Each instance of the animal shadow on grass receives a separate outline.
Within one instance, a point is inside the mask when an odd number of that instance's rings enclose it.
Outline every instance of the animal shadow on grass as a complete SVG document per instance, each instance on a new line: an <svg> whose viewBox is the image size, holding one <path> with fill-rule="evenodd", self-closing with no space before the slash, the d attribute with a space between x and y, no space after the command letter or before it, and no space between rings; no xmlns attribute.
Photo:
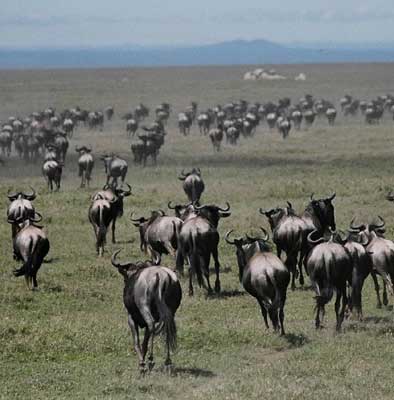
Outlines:
<svg viewBox="0 0 394 400"><path fill-rule="evenodd" d="M131 240L116 241L116 245L118 245L131 244L135 242L134 240L130 239Z"/></svg>
<svg viewBox="0 0 394 400"><path fill-rule="evenodd" d="M175 376L188 376L201 377L212 378L216 376L212 371L198 368L189 368L175 367L172 371L172 375Z"/></svg>
<svg viewBox="0 0 394 400"><path fill-rule="evenodd" d="M54 264L61 259L58 257L52 257L48 259L44 259L43 262L43 263L48 264Z"/></svg>
<svg viewBox="0 0 394 400"><path fill-rule="evenodd" d="M383 323L389 323L393 321L393 319L386 316L381 317L375 316L370 316L363 318L363 323L376 323L374 324Z"/></svg>
<svg viewBox="0 0 394 400"><path fill-rule="evenodd" d="M290 348L299 348L310 342L309 338L302 334L298 334L288 333L283 336L284 338L288 343Z"/></svg>

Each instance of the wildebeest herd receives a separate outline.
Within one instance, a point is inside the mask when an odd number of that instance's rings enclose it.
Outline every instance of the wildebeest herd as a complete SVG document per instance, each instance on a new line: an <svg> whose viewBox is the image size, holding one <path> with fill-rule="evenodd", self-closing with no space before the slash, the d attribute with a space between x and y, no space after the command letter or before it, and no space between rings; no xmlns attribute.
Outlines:
<svg viewBox="0 0 394 400"><path fill-rule="evenodd" d="M232 231L225 233L225 240L234 250L238 265L239 279L245 290L257 300L267 329L270 321L275 331L285 334L284 313L288 284L294 289L297 283L305 285L305 272L314 290L316 328L321 328L325 306L335 295L336 330L340 330L346 314L354 313L358 319L362 319L362 291L364 282L370 273L375 285L378 307L388 303L387 291L393 295L394 263L394 243L384 237L385 223L382 217L367 223L351 221L346 233L336 228L334 205L335 193L321 199L311 195L303 212L298 213L289 201L283 207L261 208L255 212L268 220L275 249L270 242L270 235L264 227L254 226L263 233L238 235ZM153 338L160 333L164 334L167 352L165 366L171 368L170 352L176 347L175 314L182 300L181 278L186 264L189 272L188 292L191 297L194 293L194 280L210 294L221 291L218 245L220 240L219 225L221 218L231 218L231 204L204 204L201 200L205 187L202 171L197 167L189 171L181 170L179 177L188 200L180 205L166 198L168 211L157 209L144 216L131 214L130 219L140 235L140 250L149 256L149 261L120 262L118 258L119 250L112 254L111 263L125 279L124 302L142 374L154 367ZM253 136L256 126L265 121L270 129L277 128L284 138L288 137L292 124L298 130L303 120L308 128L318 115L326 115L329 125L335 124L336 111L331 103L308 96L293 107L289 99L281 99L278 103L250 104L245 101L236 102L198 113L197 104L193 103L178 118L180 132L187 136L195 120L202 135L208 135L217 152L224 137L229 145L235 145L240 136ZM79 109L69 110L57 116L54 109L32 114L31 121L15 119L10 127L1 131L9 133L17 153L28 162L43 156L42 169L50 190L59 188L70 139L79 123L84 123L88 129L103 129L104 117L111 121L114 114L113 106L102 112L83 112ZM11 226L14 258L23 264L14 271L15 276L24 276L29 288L37 289L37 273L50 249L49 239L40 223L42 215L34 209L35 190L8 193L10 204L7 211L7 221ZM91 196L91 201L87 207L89 220L93 227L98 255L104 255L107 232L111 224L112 242L116 243L116 221L124 214L124 200L133 193L127 181L128 163L115 154L103 154L101 158L106 172L106 182L102 189ZM149 156L155 163L160 147L164 144L165 126L171 112L171 105L164 103L155 109L155 121L130 143L135 162L145 165ZM81 187L89 186L94 162L91 146L85 145L74 148L79 155L78 164ZM367 104L365 109L348 95L346 104L341 101L345 115L355 115L359 109L367 118L368 108L390 110L388 103L394 99L389 95ZM141 104L135 111L124 116L128 134L134 137L142 120L149 116L149 109ZM173 256L173 268L164 267L162 263L163 254ZM214 260L215 282L212 289L210 278L210 257ZM381 299L378 275L383 279L383 295ZM6 143L4 154L9 156L12 146ZM140 342L139 329L145 329L144 340ZM394 195L388 194L387 199L394 202ZM355 112L346 111L348 107L356 108Z"/></svg>

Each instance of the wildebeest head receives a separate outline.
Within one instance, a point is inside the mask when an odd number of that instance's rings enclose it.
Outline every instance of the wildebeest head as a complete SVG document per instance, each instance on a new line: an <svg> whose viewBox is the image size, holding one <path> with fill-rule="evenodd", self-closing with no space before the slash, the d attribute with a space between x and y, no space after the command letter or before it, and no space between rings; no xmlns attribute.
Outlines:
<svg viewBox="0 0 394 400"><path fill-rule="evenodd" d="M309 207L313 210L314 214L319 222L321 227L323 231L328 227L335 231L336 229L335 216L334 207L332 202L336 196L335 191L332 195L326 198L319 199L317 200L313 198L313 193L310 198L311 200L308 207Z"/></svg>
<svg viewBox="0 0 394 400"><path fill-rule="evenodd" d="M127 186L127 190L124 189L124 185L123 184L119 187L112 188L112 190L116 197L115 198L113 202L116 203L117 208L118 212L118 216L121 217L123 214L123 202L124 198L129 196L132 195L132 190L131 186L127 183L124 184ZM107 190L110 189L107 184L106 186Z"/></svg>
<svg viewBox="0 0 394 400"><path fill-rule="evenodd" d="M354 237L354 236L358 237L358 241L365 246L367 245L372 238L372 234L375 234L380 237L384 237L385 231L385 223L384 219L380 216L378 216L378 221L375 221L369 224L363 224L355 225L354 220L354 217L350 224L350 228L348 230L350 234Z"/></svg>
<svg viewBox="0 0 394 400"><path fill-rule="evenodd" d="M31 192L31 193L20 192L16 192L12 193L8 192L7 196L11 202L19 198L22 198L27 200L32 201L36 198L36 194L35 190L31 187L30 186Z"/></svg>
<svg viewBox="0 0 394 400"><path fill-rule="evenodd" d="M90 153L92 150L91 146L87 147L88 146L80 146L82 147L75 146L75 148L76 152L80 154L81 155L86 153Z"/></svg>
<svg viewBox="0 0 394 400"><path fill-rule="evenodd" d="M184 168L181 173L181 174L178 178L179 180L184 181L188 176L192 175L196 175L200 177L201 177L201 173L200 168L194 168L189 172L184 173Z"/></svg>
<svg viewBox="0 0 394 400"><path fill-rule="evenodd" d="M195 210L194 206L192 203L184 204L179 204L173 205L171 200L169 203L168 201L168 208L175 211L174 212L176 217L182 219L183 221L187 218L192 214L194 214Z"/></svg>
<svg viewBox="0 0 394 400"><path fill-rule="evenodd" d="M140 238L140 247L141 251L146 251L147 243L145 238L145 234L149 226L158 218L162 217L166 215L164 211L160 209L161 210L153 210L149 219L144 218L146 217L142 217L135 219L133 217L133 213L131 213L130 218L134 226L138 227L139 228Z"/></svg>
<svg viewBox="0 0 394 400"><path fill-rule="evenodd" d="M16 233L18 233L24 226L27 223L37 226L36 224L39 223L42 219L42 215L36 211L34 211L34 215L21 216L15 219L12 219L8 218L7 222L14 225L17 225L17 229Z"/></svg>
<svg viewBox="0 0 394 400"><path fill-rule="evenodd" d="M111 262L114 267L118 269L119 272L124 278L126 282L131 276L140 270L147 267L152 266L152 263L149 261L133 263L134 262L129 262L121 263L116 260L117 255L118 255L121 250L117 250L112 254L111 258Z"/></svg>
<svg viewBox="0 0 394 400"><path fill-rule="evenodd" d="M236 247L236 251L237 261L239 269L239 280L242 281L243 272L246 266L249 259L258 251L264 252L271 251L271 249L268 243L269 238L269 234L263 227L259 228L263 231L264 235L263 237L252 237L247 234L243 237L236 238L230 241L230 236L233 231L231 230L226 233L225 239L227 243Z"/></svg>
<svg viewBox="0 0 394 400"><path fill-rule="evenodd" d="M217 227L220 218L225 218L230 216L232 212L229 212L230 208L230 204L227 201L226 204L227 207L225 209L215 205L205 205L199 206L195 205L194 207L198 214L199 215L205 218L215 227Z"/></svg>

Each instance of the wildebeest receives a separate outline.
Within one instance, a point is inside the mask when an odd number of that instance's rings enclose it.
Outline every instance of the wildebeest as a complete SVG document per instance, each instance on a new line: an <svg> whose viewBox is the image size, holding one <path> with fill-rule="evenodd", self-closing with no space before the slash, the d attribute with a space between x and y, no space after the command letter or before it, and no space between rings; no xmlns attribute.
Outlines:
<svg viewBox="0 0 394 400"><path fill-rule="evenodd" d="M183 182L183 188L190 202L194 203L198 203L205 188L205 185L201 177L201 172L199 168L193 168L190 172L186 173L182 169L181 175L177 178Z"/></svg>
<svg viewBox="0 0 394 400"><path fill-rule="evenodd" d="M210 294L212 290L209 279L209 267L211 254L215 263L215 272L216 276L215 285L215 291L220 293L220 281L219 276L220 266L218 254L219 234L217 229L220 218L230 217L230 204L227 202L227 207L224 209L215 205L210 205L194 206L194 210L196 214L185 220L179 232L177 232L178 239L177 260L177 270L183 272L184 259L187 258L189 263L189 295L193 295L193 275L196 274L199 286L204 286Z"/></svg>
<svg viewBox="0 0 394 400"><path fill-rule="evenodd" d="M111 155L104 154L100 159L104 161L105 172L107 176L106 184L111 186L116 187L118 183L118 178L120 178L123 185L128 170L128 166L127 161L113 154Z"/></svg>
<svg viewBox="0 0 394 400"><path fill-rule="evenodd" d="M111 257L112 264L119 272L123 276L125 285L123 293L123 301L128 314L128 323L133 337L134 345L139 361L140 373L144 374L147 370L145 360L148 350L148 345L150 344L148 363L148 369L152 370L154 366L153 347L155 336L162 332L165 337L166 349L167 353L165 363L165 368L171 368L172 363L170 354L176 347L177 332L175 321L175 314L181 302L182 296L181 286L176 275L171 269L161 266L153 266L146 262L135 264L131 262L121 263L115 259L120 250L117 250ZM146 328L142 345L140 344L139 329Z"/></svg>
<svg viewBox="0 0 394 400"><path fill-rule="evenodd" d="M240 281L247 292L258 300L261 310L267 330L269 327L267 317L267 311L275 331L281 331L282 336L285 334L284 325L284 309L287 289L290 279L290 273L278 256L272 253L270 247L267 242L269 239L268 233L263 230L265 238L252 238L246 235L246 238L239 238L232 241L229 238L232 231L227 232L225 239L228 243L236 246L236 252L239 270L239 277Z"/></svg>
<svg viewBox="0 0 394 400"><path fill-rule="evenodd" d="M165 132L149 132L149 133L138 135L139 139L138 141L132 142L131 147L134 157L134 161L138 164L142 164L145 168L149 156L156 166L157 161L157 157L159 153L160 147L164 144L164 140Z"/></svg>
<svg viewBox="0 0 394 400"><path fill-rule="evenodd" d="M105 248L106 240L106 236L109 225L112 220L111 205L107 199L98 198L93 200L89 208L88 215L89 220L92 225L95 234L96 240L96 251L99 256L103 256Z"/></svg>
<svg viewBox="0 0 394 400"><path fill-rule="evenodd" d="M337 112L335 108L330 107L328 108L327 109L325 113L329 124L331 126L333 126L334 125L337 114Z"/></svg>
<svg viewBox="0 0 394 400"><path fill-rule="evenodd" d="M2 151L3 155L7 155L7 157L10 157L13 137L13 132L9 130L4 129L4 126L0 132L0 147Z"/></svg>
<svg viewBox="0 0 394 400"><path fill-rule="evenodd" d="M13 240L14 258L17 260L23 261L23 265L14 271L14 276L20 276L24 275L27 287L33 290L38 287L37 280L37 273L45 257L49 253L50 245L47 236L41 227L35 225L35 223L42 219L38 213L39 218L29 216L25 221L22 217L18 222L17 220L18 226L16 235Z"/></svg>
<svg viewBox="0 0 394 400"><path fill-rule="evenodd" d="M297 216L294 211L291 204L288 201L288 207L282 208L275 208L267 210L260 209L259 212L267 217L273 234L273 240L277 249L277 254L280 259L281 255L281 252L284 251L286 255L285 265L292 274L292 289L295 290L295 281L297 273L297 261L299 261L299 268L302 274L302 260L304 256L303 250L306 237L306 225L303 219ZM300 283L304 285L303 276L300 279Z"/></svg>
<svg viewBox="0 0 394 400"><path fill-rule="evenodd" d="M114 108L113 106L109 106L105 108L104 113L108 121L111 121L114 114Z"/></svg>
<svg viewBox="0 0 394 400"><path fill-rule="evenodd" d="M286 118L280 117L277 121L277 125L279 133L281 133L284 140L285 139L286 139L289 134L291 128L291 124L290 120Z"/></svg>
<svg viewBox="0 0 394 400"><path fill-rule="evenodd" d="M58 149L59 161L63 163L65 162L65 159L69 145L68 138L67 140L67 135L65 132L57 131L55 135L53 142L53 145Z"/></svg>
<svg viewBox="0 0 394 400"><path fill-rule="evenodd" d="M81 177L81 183L80 187L83 188L87 184L88 188L91 178L91 173L94 166L94 159L91 153L92 149L93 148L84 146L80 147L76 146L75 150L79 153L78 163L79 171L78 175Z"/></svg>
<svg viewBox="0 0 394 400"><path fill-rule="evenodd" d="M149 255L155 265L159 265L161 262L161 258L162 254L169 254L175 256L177 247L177 232L179 232L183 221L179 218L165 215L163 211L159 210L160 211L152 211L150 218L146 218L142 217L138 218L131 218L132 223L139 228L140 238L140 249Z"/></svg>
<svg viewBox="0 0 394 400"><path fill-rule="evenodd" d="M219 152L220 151L221 143L223 139L223 129L221 125L220 124L217 128L213 129L209 132L209 137L211 140L214 150L215 151Z"/></svg>
<svg viewBox="0 0 394 400"><path fill-rule="evenodd" d="M124 202L124 198L130 196L132 193L130 185L126 184L128 189L124 191L123 186L119 187L112 187L105 185L102 190L99 191L93 195L91 200L94 201L100 199L108 201L110 205L111 215L112 243L116 243L115 232L116 226L116 222L118 218L122 217L123 213Z"/></svg>
<svg viewBox="0 0 394 400"><path fill-rule="evenodd" d="M126 131L128 135L128 137L132 136L133 138L138 128L138 120L134 119L135 118L131 118L127 120L126 127Z"/></svg>
<svg viewBox="0 0 394 400"><path fill-rule="evenodd" d="M298 132L300 130L302 121L303 120L303 116L301 111L297 109L296 109L290 114L290 118L293 122L295 128Z"/></svg>
<svg viewBox="0 0 394 400"><path fill-rule="evenodd" d="M316 114L313 110L308 110L304 112L303 117L305 121L306 127L307 130L310 126L311 127L315 120Z"/></svg>
<svg viewBox="0 0 394 400"><path fill-rule="evenodd" d="M348 300L347 298L346 287L347 282L351 280L352 268L352 261L349 253L341 244L337 243L333 240L334 236L332 234L328 240L320 237L318 232L314 231L308 235L308 241L311 246L314 246L307 257L306 264L307 271L316 295L315 297L316 303L316 310L315 325L316 329L320 328L322 323L325 312L325 305L332 299L334 291L336 291L335 311L336 315L336 330L339 331L343 322L345 310ZM314 240L313 235L317 233L318 238Z"/></svg>
<svg viewBox="0 0 394 400"><path fill-rule="evenodd" d="M20 192L8 193L7 195L11 203L8 207L7 212L7 221L11 224L12 230L12 238L13 240L16 234L19 221L24 221L30 218L34 218L35 214L35 208L31 202L36 198L36 193L33 188L31 188L32 192L30 193Z"/></svg>
<svg viewBox="0 0 394 400"><path fill-rule="evenodd" d="M385 223L382 217L379 217L380 221L376 223L359 225L357 226L352 223L350 227L351 232L359 233L368 243L365 249L370 253L372 265L371 275L374 281L377 298L377 307L382 308L382 302L380 298L380 289L377 277L377 275L380 275L383 281L383 304L388 305L387 288L391 294L394 294L393 286L394 276L394 243L390 240L384 238L385 227Z"/></svg>
<svg viewBox="0 0 394 400"><path fill-rule="evenodd" d="M64 165L63 163L54 159L44 161L42 168L42 172L44 177L47 181L48 186L48 190L53 191L53 184L57 185L55 189L57 192L60 188L62 174L62 170Z"/></svg>
<svg viewBox="0 0 394 400"><path fill-rule="evenodd" d="M359 232L350 228L348 233L344 239L339 233L336 234L338 242L343 245L350 255L352 262L351 289L351 294L349 297L349 307L351 311L355 310L357 319L361 321L363 317L362 308L362 291L365 280L372 271L372 265L371 254L366 248L369 240L363 240ZM351 227L353 222L352 220Z"/></svg>
<svg viewBox="0 0 394 400"><path fill-rule="evenodd" d="M189 116L189 115L183 112L184 113L179 113L178 118L178 126L180 133L186 136L187 135L190 133L190 128L192 124L192 120Z"/></svg>

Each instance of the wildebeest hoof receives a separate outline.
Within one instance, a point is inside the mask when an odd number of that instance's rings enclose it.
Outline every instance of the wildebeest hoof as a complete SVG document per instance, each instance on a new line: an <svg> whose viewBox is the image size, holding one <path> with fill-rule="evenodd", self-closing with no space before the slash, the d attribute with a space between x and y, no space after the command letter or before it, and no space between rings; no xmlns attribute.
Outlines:
<svg viewBox="0 0 394 400"><path fill-rule="evenodd" d="M215 291L216 293L220 293L221 289L221 286L219 281L216 281L215 284Z"/></svg>
<svg viewBox="0 0 394 400"><path fill-rule="evenodd" d="M383 294L383 305L386 306L388 305L388 299L387 294Z"/></svg>
<svg viewBox="0 0 394 400"><path fill-rule="evenodd" d="M139 366L140 370L140 374L142 377L145 376L145 375L148 371L146 367L146 365L144 361L142 364L141 362Z"/></svg>
<svg viewBox="0 0 394 400"><path fill-rule="evenodd" d="M171 363L166 363L164 366L165 372L169 374L172 374L173 370L173 364Z"/></svg>
<svg viewBox="0 0 394 400"><path fill-rule="evenodd" d="M299 281L300 285L303 286L304 284L304 278L301 274Z"/></svg>

